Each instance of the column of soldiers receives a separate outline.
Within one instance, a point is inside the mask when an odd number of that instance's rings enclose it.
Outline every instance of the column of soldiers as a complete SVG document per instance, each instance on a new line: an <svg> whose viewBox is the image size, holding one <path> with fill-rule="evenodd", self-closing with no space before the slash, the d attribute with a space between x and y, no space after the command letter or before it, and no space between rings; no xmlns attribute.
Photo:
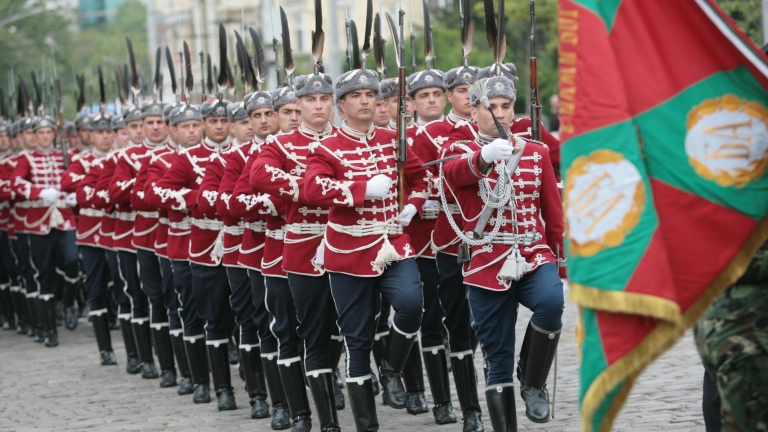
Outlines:
<svg viewBox="0 0 768 432"><path fill-rule="evenodd" d="M556 177L560 143L548 133L533 141L531 119L514 116L517 76L514 64L499 62L482 70L465 63L445 73L429 65L406 78L404 95L397 77L382 80L374 70L355 68L335 78L324 73L318 55L313 73L294 78L287 67L286 85L268 92L259 73L242 101L227 101L225 83L217 96L193 105L181 91L176 103L164 104L155 97L144 104L129 104L117 114L82 115L64 133L70 145L67 159L53 144L57 126L50 116L28 117L0 125L0 229L2 245L0 299L7 330L15 328L52 348L58 344L54 299L57 274L61 274L64 307L72 309L78 282L82 278L102 366L117 365L110 330L119 326L127 355L126 370L191 396L194 403L209 403L215 393L218 411L237 409L229 367L238 363L254 419L270 418L273 430L309 431L313 422L324 431L342 430L337 413L349 401L357 431L378 430L375 396L382 394L384 404L415 414L428 412L423 369L430 385L435 423L458 423L450 391L452 373L464 431L484 431L474 358L479 344L483 357L487 414L495 431L517 430L513 376L516 370L528 419L539 424L550 420L547 380L560 336L563 296L560 275L564 223ZM534 312L515 368L515 320L520 302ZM400 101L407 104L405 164L398 164L398 129ZM336 128L334 114L344 119ZM444 116L447 100L453 108Z"/></svg>

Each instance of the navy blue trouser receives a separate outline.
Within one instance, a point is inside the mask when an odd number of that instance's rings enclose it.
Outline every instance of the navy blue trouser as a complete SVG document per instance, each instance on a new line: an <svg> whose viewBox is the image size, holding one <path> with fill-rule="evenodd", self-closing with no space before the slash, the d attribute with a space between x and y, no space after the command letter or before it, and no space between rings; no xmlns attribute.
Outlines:
<svg viewBox="0 0 768 432"><path fill-rule="evenodd" d="M270 329L277 339L278 343L278 361L290 360L299 357L299 347L302 342L297 332L298 322L296 311L288 279L279 277L265 276L266 295L265 302L267 309L272 317L270 325Z"/></svg>
<svg viewBox="0 0 768 432"><path fill-rule="evenodd" d="M169 320L169 330L180 330L183 328L178 313L179 304L178 295L174 288L174 283L172 265L170 259L158 256L162 278L161 285L163 300L163 304L168 314Z"/></svg>
<svg viewBox="0 0 768 432"><path fill-rule="evenodd" d="M141 280L139 276L137 254L133 252L118 250L117 252L120 274L125 284L124 291L130 300L132 309L132 320L149 318L149 302L147 297L141 288Z"/></svg>
<svg viewBox="0 0 768 432"><path fill-rule="evenodd" d="M35 270L32 266L29 243L30 234L20 233L16 233L17 239L12 242L17 259L19 272L24 285L28 298L37 295L38 289L35 279Z"/></svg>
<svg viewBox="0 0 768 432"><path fill-rule="evenodd" d="M293 299L299 325L297 329L298 336L304 341L305 353L305 372L331 368L330 347L331 337L339 334L336 322L338 318L330 288L330 281L327 273L321 276L310 276L293 273L288 273L288 280Z"/></svg>
<svg viewBox="0 0 768 432"><path fill-rule="evenodd" d="M174 287L178 295L179 306L178 311L179 318L181 319L184 331L185 338L196 338L204 335L204 322L198 313L195 299L192 287L192 275L189 261L184 260L171 260Z"/></svg>
<svg viewBox="0 0 768 432"><path fill-rule="evenodd" d="M513 283L508 291L495 291L471 285L467 286L467 298L469 302L472 324L480 344L486 366L486 386L512 383L515 369L515 327L518 303L523 305L533 312L532 323L543 330L554 331L561 329L562 325L561 319L564 305L562 283L554 263L545 263L531 273L524 276L520 281Z"/></svg>
<svg viewBox="0 0 768 432"><path fill-rule="evenodd" d="M206 341L228 340L234 323L234 314L229 302L231 292L225 267L221 265L215 266L207 266L194 263L190 263L192 275L192 289L199 316L205 321Z"/></svg>
<svg viewBox="0 0 768 432"><path fill-rule="evenodd" d="M54 228L46 235L29 234L29 245L32 264L36 270L35 279L40 295L52 298L54 294L54 280L57 268L62 270L69 283L74 284L79 276L79 270L78 266L79 256L75 241L77 232L73 230L62 231Z"/></svg>
<svg viewBox="0 0 768 432"><path fill-rule="evenodd" d="M0 276L0 281L9 283L11 286L16 287L21 286L19 270L17 262L7 231L0 231L0 271L2 271L2 276Z"/></svg>
<svg viewBox="0 0 768 432"><path fill-rule="evenodd" d="M230 304L235 313L235 319L240 328L240 344L258 346L259 344L259 330L257 324L254 319L256 312L256 307L253 301L252 295L251 284L247 269L240 267L225 267L231 289Z"/></svg>
<svg viewBox="0 0 768 432"><path fill-rule="evenodd" d="M266 292L265 279L261 272L251 269L247 270L251 286L252 299L255 309L255 313L253 317L259 332L260 348L262 354L270 354L278 352L278 342L270 327L273 318L267 309L266 304Z"/></svg>
<svg viewBox="0 0 768 432"><path fill-rule="evenodd" d="M164 294L162 288L162 275L158 256L152 251L137 249L136 253L138 264L139 275L141 283L141 289L148 298L150 309L150 324L164 324L169 322L168 312L164 300Z"/></svg>
<svg viewBox="0 0 768 432"><path fill-rule="evenodd" d="M422 322L423 300L422 286L417 265L413 257L390 264L379 277L359 277L346 274L330 272L331 289L338 313L338 324L341 334L345 339L347 350L347 377L352 378L363 377L371 375L370 357L375 331L375 318L381 307L381 296L387 300L395 311L393 322L396 331L408 334L417 334Z"/></svg>
<svg viewBox="0 0 768 432"><path fill-rule="evenodd" d="M122 318L130 319L131 309L131 303L129 298L125 293L125 282L120 273L117 252L113 250L104 249L107 264L109 268L112 283L111 287L111 291L116 303L119 307L118 315Z"/></svg>
<svg viewBox="0 0 768 432"><path fill-rule="evenodd" d="M422 258L417 258L416 261L419 271L422 283L424 308L421 329L421 341L422 349L440 347L444 347L443 332L443 313L437 291L440 281L440 276L434 259Z"/></svg>
<svg viewBox="0 0 768 432"><path fill-rule="evenodd" d="M436 256L437 268L441 278L437 291L442 309L445 315L444 325L448 330L450 349L453 354L464 353L472 350L470 313L466 295L466 287L463 282L462 267L457 261L457 257L437 251Z"/></svg>
<svg viewBox="0 0 768 432"><path fill-rule="evenodd" d="M104 249L92 246L83 245L79 247L83 265L86 275L84 282L84 287L89 300L89 305L91 312L107 309L107 300L108 290L111 278Z"/></svg>

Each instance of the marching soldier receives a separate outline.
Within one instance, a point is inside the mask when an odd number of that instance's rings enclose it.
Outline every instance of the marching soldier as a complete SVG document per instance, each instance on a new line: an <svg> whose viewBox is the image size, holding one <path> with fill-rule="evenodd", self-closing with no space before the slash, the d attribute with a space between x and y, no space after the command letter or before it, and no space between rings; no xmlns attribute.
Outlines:
<svg viewBox="0 0 768 432"><path fill-rule="evenodd" d="M512 136L510 129L514 116L514 83L504 76L482 79L471 88L472 115L478 127L478 138L473 141L458 141L444 147L444 155L460 157L444 163L443 189L453 191L466 221L478 220L475 227L465 221L464 230L472 229L480 239L456 232L472 248L469 262L464 265L464 278L473 326L482 348L487 366L486 398L493 429L500 431L516 430L516 419L513 382L514 330L518 302L533 310L533 318L527 330L529 336L521 351L519 378L528 418L536 423L549 421L548 395L545 384L554 356L562 327L563 293L555 251L563 248L563 218L561 201L547 147ZM491 193L499 195L500 208L495 218L483 218L486 197ZM495 114L506 135L502 138L490 112ZM520 162L516 167L508 161L516 151ZM508 188L495 187L500 182L508 183Z"/></svg>
<svg viewBox="0 0 768 432"><path fill-rule="evenodd" d="M78 255L75 243L75 220L72 208L76 203L60 191L61 179L65 169L62 153L53 148L55 123L51 117L40 117L33 127L38 147L34 151L21 155L13 173L13 188L18 197L25 199L18 205L26 208L27 212L23 223L29 234L29 245L32 264L36 270L34 282L39 288L39 297L42 301L43 321L46 333L45 344L48 348L58 346L58 336L56 325L53 286L57 266L63 270L65 283L64 292L65 306L71 307L74 300L78 276Z"/></svg>
<svg viewBox="0 0 768 432"><path fill-rule="evenodd" d="M285 208L285 236L282 253L282 267L287 274L289 293L281 293L288 302L292 301L298 321L297 334L303 341L306 376L315 403L322 431L340 431L336 410L344 407L343 393L335 387L334 372L339 362L343 347L338 337L337 317L331 294L328 276L317 256L322 251L322 239L328 212L327 206L317 205L303 193L307 157L315 144L336 131L330 122L334 104L331 76L319 73L296 78L296 95L301 116L301 125L292 132L270 136L260 154L255 160L250 172L250 184L256 191L283 199ZM280 373L287 394L292 417L311 414L305 395L295 400L290 397L292 392L301 394L303 383L301 364L298 359L284 358L281 342ZM272 287L268 285L268 295L272 294Z"/></svg>
<svg viewBox="0 0 768 432"><path fill-rule="evenodd" d="M418 158L409 153L405 173L408 186L407 204L400 213L393 185L397 175L395 160L396 141L394 133L373 127L374 112L379 85L375 71L354 69L338 77L334 84L337 99L347 116L337 133L323 140L308 158L304 194L315 198L315 204L331 206L324 241L323 266L329 272L333 296L339 317L338 323L347 347L347 385L357 430L375 430L378 426L371 380L370 357L376 324L378 292L389 301L395 311L387 352L382 360L380 383L384 390L384 399L392 408L405 409L406 397L401 378L402 370L421 324L423 299L417 265L412 257L415 252L402 230L421 209L427 196L426 174Z"/></svg>
<svg viewBox="0 0 768 432"><path fill-rule="evenodd" d="M70 153L74 155L83 152L91 150L93 146L89 127L88 127L93 118L89 115L80 115L75 120L75 128L78 136L77 140L69 142Z"/></svg>

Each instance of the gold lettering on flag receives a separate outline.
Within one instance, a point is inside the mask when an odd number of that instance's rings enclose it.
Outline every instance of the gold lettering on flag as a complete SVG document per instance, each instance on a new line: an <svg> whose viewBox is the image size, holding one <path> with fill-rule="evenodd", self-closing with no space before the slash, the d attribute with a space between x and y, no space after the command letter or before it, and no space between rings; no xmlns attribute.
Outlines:
<svg viewBox="0 0 768 432"><path fill-rule="evenodd" d="M707 180L715 181L719 186L740 188L763 176L768 166L768 109L759 103L745 100L730 94L719 98L705 100L689 112L687 120L687 131L685 139L685 150L691 164L698 175Z"/></svg>
<svg viewBox="0 0 768 432"><path fill-rule="evenodd" d="M619 153L611 150L598 150L586 157L582 156L576 159L566 173L565 198L565 213L570 241L570 251L575 255L589 257L609 247L614 247L622 243L629 232L637 225L646 200L645 187L639 172L636 167Z"/></svg>
<svg viewBox="0 0 768 432"><path fill-rule="evenodd" d="M578 36L579 24L578 20L579 10L575 9L569 10L561 8L558 12L558 33L560 41L559 65L558 70L560 85L559 95L561 104L559 113L560 117L560 129L561 137L572 135L575 131L573 119L575 113L576 91L577 55L575 49L578 43Z"/></svg>

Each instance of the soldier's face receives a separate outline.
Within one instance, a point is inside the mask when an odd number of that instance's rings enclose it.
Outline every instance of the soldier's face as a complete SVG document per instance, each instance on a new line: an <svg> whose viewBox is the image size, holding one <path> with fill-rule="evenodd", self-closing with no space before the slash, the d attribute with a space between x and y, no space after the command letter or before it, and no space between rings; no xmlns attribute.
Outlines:
<svg viewBox="0 0 768 432"><path fill-rule="evenodd" d="M146 117L143 121L143 134L149 141L157 143L164 141L168 134L166 125L161 116L152 116L150 117Z"/></svg>
<svg viewBox="0 0 768 432"><path fill-rule="evenodd" d="M22 132L19 135L21 138L25 148L28 150L32 150L36 148L37 144L37 139L35 133L31 129L27 129Z"/></svg>
<svg viewBox="0 0 768 432"><path fill-rule="evenodd" d="M77 130L77 132L80 142L86 145L90 145L92 142L91 135L91 131L89 131L86 127L82 127Z"/></svg>
<svg viewBox="0 0 768 432"><path fill-rule="evenodd" d="M389 115L392 120L396 122L399 114L399 98L396 96L394 96L386 99ZM406 95L406 116L413 116L415 110L413 105L415 105L413 100L410 96Z"/></svg>
<svg viewBox="0 0 768 432"><path fill-rule="evenodd" d="M201 120L191 120L189 121L181 122L176 127L177 143L183 147L188 148L198 144L203 140L203 128Z"/></svg>
<svg viewBox="0 0 768 432"><path fill-rule="evenodd" d="M135 144L140 144L144 139L143 126L143 122L140 120L136 120L126 124L126 128L125 128L131 142Z"/></svg>
<svg viewBox="0 0 768 432"><path fill-rule="evenodd" d="M223 142L229 136L229 123L227 117L207 117L204 121L205 136L217 143Z"/></svg>
<svg viewBox="0 0 768 432"><path fill-rule="evenodd" d="M433 121L439 119L443 114L446 102L442 88L432 87L419 90L414 95L415 108L421 120L427 122Z"/></svg>
<svg viewBox="0 0 768 432"><path fill-rule="evenodd" d="M44 127L34 132L38 146L45 148L50 147L53 143L55 135L53 129L48 127Z"/></svg>
<svg viewBox="0 0 768 432"><path fill-rule="evenodd" d="M389 114L388 105L385 100L377 100L376 105L374 121L374 124L379 127L387 127L389 123L390 118Z"/></svg>
<svg viewBox="0 0 768 432"><path fill-rule="evenodd" d="M504 97L497 97L489 100L491 111L481 104L478 104L477 107L472 108L472 117L478 126L479 131L483 134L493 137L499 137L499 133L491 114L492 110L505 132L509 130L511 123L514 118L514 102Z"/></svg>
<svg viewBox="0 0 768 432"><path fill-rule="evenodd" d="M112 137L112 130L100 130L98 131L91 131L91 136L95 149L101 152L107 152L111 149L113 140Z"/></svg>
<svg viewBox="0 0 768 432"><path fill-rule="evenodd" d="M0 151L4 151L8 150L11 146L9 136L7 132L0 132Z"/></svg>
<svg viewBox="0 0 768 432"><path fill-rule="evenodd" d="M254 110L249 113L250 121L256 137L262 140L266 138L269 135L276 132L276 128L279 126L274 111L270 108L260 108Z"/></svg>
<svg viewBox="0 0 768 432"><path fill-rule="evenodd" d="M332 114L334 107L334 101L332 95L322 94L303 95L299 100L299 106L301 113L302 121L313 129L320 130L326 126Z"/></svg>
<svg viewBox="0 0 768 432"><path fill-rule="evenodd" d="M178 142L177 137L177 128L170 126L167 122L166 126L167 125L170 138L173 142Z"/></svg>
<svg viewBox="0 0 768 432"><path fill-rule="evenodd" d="M245 143L253 139L255 133L252 127L252 124L249 118L238 120L229 124L236 140L240 143Z"/></svg>
<svg viewBox="0 0 768 432"><path fill-rule="evenodd" d="M115 133L115 141L119 149L123 148L129 145L130 141L130 136L125 128L121 128L123 129L118 129Z"/></svg>
<svg viewBox="0 0 768 432"><path fill-rule="evenodd" d="M67 134L67 136L68 144L70 148L76 148L81 144L80 135L76 132L74 133Z"/></svg>
<svg viewBox="0 0 768 432"><path fill-rule="evenodd" d="M364 127L365 123L371 124L373 119L376 101L375 91L367 89L362 89L347 93L340 101L340 107L344 112L351 127L356 128L352 123L360 123L356 129L361 130L360 127Z"/></svg>
<svg viewBox="0 0 768 432"><path fill-rule="evenodd" d="M470 87L468 84L465 84L456 86L448 92L447 96L452 105L452 108L455 113L461 117L466 118L470 118L471 114L470 95L469 91Z"/></svg>
<svg viewBox="0 0 768 432"><path fill-rule="evenodd" d="M290 103L282 105L277 112L277 119L279 130L283 132L289 132L298 128L301 121L301 112L298 101L295 103Z"/></svg>

